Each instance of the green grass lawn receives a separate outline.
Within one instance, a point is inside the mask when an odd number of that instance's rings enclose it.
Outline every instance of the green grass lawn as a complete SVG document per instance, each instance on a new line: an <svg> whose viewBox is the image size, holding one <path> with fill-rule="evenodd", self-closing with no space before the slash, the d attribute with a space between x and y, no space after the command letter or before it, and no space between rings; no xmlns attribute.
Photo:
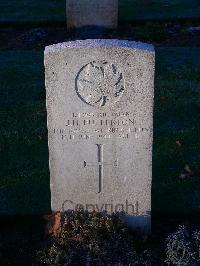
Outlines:
<svg viewBox="0 0 200 266"><path fill-rule="evenodd" d="M48 211L50 207L49 176L45 100L43 58L43 52L29 51L6 51L0 53L0 124L0 155L1 159L0 178L0 213L39 213ZM199 100L200 94L199 86L200 82L200 76L198 72L200 59L200 48L185 47L181 48L165 48L157 48L156 55L156 73L155 96L154 129L153 176L152 202L154 211L174 211L187 212L200 210L200 180L188 179L182 180L178 178L187 163L197 174L200 161L200 144L199 140L200 132L200 104ZM176 144L178 140L181 145Z"/></svg>
<svg viewBox="0 0 200 266"><path fill-rule="evenodd" d="M178 177L187 163L195 173L198 173L200 162L200 144L199 140L200 134L200 75L199 71L200 53L200 48L193 48L187 47L185 48L160 48L157 50L156 71L155 96L154 129L153 175L153 189L152 193L153 203L153 209L159 211L178 211L183 212L196 211L200 211L200 176L193 180L180 180ZM175 142L179 141L181 146Z"/></svg>
<svg viewBox="0 0 200 266"><path fill-rule="evenodd" d="M200 7L199 0L119 0L119 14L120 20L124 20L128 21L138 19L160 19L183 18L198 18L200 13ZM64 23L66 18L65 17L65 6L66 0L43 0L41 1L37 0L33 1L29 0L1 0L0 5L1 13L0 22L24 22L39 23L46 22L51 23L60 22Z"/></svg>
<svg viewBox="0 0 200 266"><path fill-rule="evenodd" d="M47 134L46 123L45 98L43 68L43 52L18 51L20 52L5 52L0 52L1 63L0 70L1 82L0 119L1 123L0 130L0 153L1 159L0 180L0 197L1 201L0 208L0 212L27 213L34 213L47 211L50 208L49 203L50 199L49 184L48 159Z"/></svg>

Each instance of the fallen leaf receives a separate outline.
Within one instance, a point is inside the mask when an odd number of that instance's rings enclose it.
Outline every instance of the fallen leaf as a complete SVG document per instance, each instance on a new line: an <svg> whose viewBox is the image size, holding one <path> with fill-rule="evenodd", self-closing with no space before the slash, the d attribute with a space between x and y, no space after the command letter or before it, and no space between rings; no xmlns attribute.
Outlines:
<svg viewBox="0 0 200 266"><path fill-rule="evenodd" d="M44 219L48 221L46 228L45 236L46 234L46 236L51 235L56 236L60 233L61 229L61 224L62 216L60 211L59 211L57 212L56 212L51 215L45 216Z"/></svg>
<svg viewBox="0 0 200 266"><path fill-rule="evenodd" d="M185 168L185 171L189 173L193 173L193 172L188 164L186 164L184 170Z"/></svg>
<svg viewBox="0 0 200 266"><path fill-rule="evenodd" d="M180 148L182 145L178 139L176 142L176 143Z"/></svg>

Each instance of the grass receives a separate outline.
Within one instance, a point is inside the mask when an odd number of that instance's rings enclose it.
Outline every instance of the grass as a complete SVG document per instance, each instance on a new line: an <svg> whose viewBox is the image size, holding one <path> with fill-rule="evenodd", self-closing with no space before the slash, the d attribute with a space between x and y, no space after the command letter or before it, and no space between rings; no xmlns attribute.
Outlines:
<svg viewBox="0 0 200 266"><path fill-rule="evenodd" d="M188 0L123 0L119 1L119 14L120 20L130 21L136 19L140 20L153 19L161 19L188 18L198 18L200 10L199 1L195 0L190 1Z"/></svg>
<svg viewBox="0 0 200 266"><path fill-rule="evenodd" d="M199 18L200 8L199 1L197 0L153 0L119 0L119 16L120 20L130 21L136 19L140 20L151 19L161 19L184 18ZM8 22L19 23L23 23L27 22L34 23L42 23L46 22L52 24L56 22L61 23L65 23L65 6L66 0L59 1L53 0L45 0L41 1L37 0L33 1L27 0L13 0L5 1L7 0L2 0L0 4L1 14L0 23Z"/></svg>
<svg viewBox="0 0 200 266"><path fill-rule="evenodd" d="M50 201L46 117L43 60L43 52L31 51L7 51L0 53L1 64L0 69L0 153L1 160L0 177L0 213L25 214L37 214L50 211ZM154 211L165 212L183 212L188 213L192 211L196 212L200 210L200 181L188 178L182 180L178 177L183 170L187 163L197 176L200 159L200 145L199 141L200 129L200 104L199 100L200 94L199 88L200 76L198 72L200 59L200 48L191 47L169 48L157 48L156 55L155 107L154 114L154 137L152 205Z"/></svg>
<svg viewBox="0 0 200 266"><path fill-rule="evenodd" d="M155 99L154 126L154 152L153 157L154 165L153 169L154 174L153 189L152 193L154 210L160 211L181 212L198 211L200 207L199 205L200 199L200 185L199 181L189 180L180 180L178 177L183 170L186 164L190 165L194 172L198 173L199 169L200 155L200 145L199 141L200 129L199 121L200 117L200 104L199 99L200 95L199 86L199 76L200 48L161 48L157 50L157 67L156 76Z"/></svg>
<svg viewBox="0 0 200 266"><path fill-rule="evenodd" d="M1 177L0 188L1 208L1 212L22 213L27 213L31 212L35 213L48 211L50 209L49 202L49 184L48 161L47 133L46 124L45 97L43 74L43 52L24 52L1 52L0 57L3 63L0 65L1 79L0 122L1 120L0 133L1 139L0 143L1 165L0 175Z"/></svg>
<svg viewBox="0 0 200 266"><path fill-rule="evenodd" d="M63 0L62 1L52 0L51 1L47 0L40 1L38 0L34 1L26 0L27 1L21 0L20 1L14 0L6 1L2 0L0 5L2 14L3 14L1 17L0 22L27 22L25 21L32 22L49 22L53 23L58 22L65 21L65 1Z"/></svg>

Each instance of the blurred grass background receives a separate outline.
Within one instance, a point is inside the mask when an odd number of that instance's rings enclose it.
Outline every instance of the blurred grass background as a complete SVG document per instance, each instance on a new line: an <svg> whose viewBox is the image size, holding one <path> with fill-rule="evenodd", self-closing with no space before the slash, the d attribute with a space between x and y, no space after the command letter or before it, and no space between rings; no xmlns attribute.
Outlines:
<svg viewBox="0 0 200 266"><path fill-rule="evenodd" d="M149 19L190 19L199 18L200 10L200 4L199 0L119 0L119 17L120 21L144 20ZM1 16L0 17L0 23L10 22L17 23L51 23L51 24L58 23L65 23L66 19L66 7L66 0L34 0L36 1L28 0L1 0L0 3Z"/></svg>
<svg viewBox="0 0 200 266"><path fill-rule="evenodd" d="M43 58L43 51L0 51L0 155L1 159L0 178L0 213L19 214L38 214L50 211L50 197L46 116ZM200 92L199 88L200 82L199 66L200 62L200 48L190 47L165 47L156 49L156 70L155 93L154 128L153 171L152 207L154 211L163 212L179 212L183 213L200 212L200 183L198 178L179 178L187 163L194 173L198 173L200 160L200 144L199 140L200 132Z"/></svg>

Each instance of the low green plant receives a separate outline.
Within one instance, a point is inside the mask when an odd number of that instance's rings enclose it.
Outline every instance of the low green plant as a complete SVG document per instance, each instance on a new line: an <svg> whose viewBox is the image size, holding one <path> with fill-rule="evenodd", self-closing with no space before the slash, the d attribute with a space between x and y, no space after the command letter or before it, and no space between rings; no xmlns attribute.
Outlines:
<svg viewBox="0 0 200 266"><path fill-rule="evenodd" d="M174 233L168 236L167 241L166 255L167 255L166 263L169 265L188 266L196 266L200 265L200 230L192 231L188 230L185 226L180 226L178 230Z"/></svg>
<svg viewBox="0 0 200 266"><path fill-rule="evenodd" d="M140 254L136 251L137 236L132 233L120 219L118 215L114 215L110 216L101 214L95 212L91 213L81 211L77 212L71 211L63 213L61 229L57 235L51 238L47 247L38 253L38 257L39 265L50 265L54 266L69 265L146 265L150 265L150 256L148 251L145 251Z"/></svg>

